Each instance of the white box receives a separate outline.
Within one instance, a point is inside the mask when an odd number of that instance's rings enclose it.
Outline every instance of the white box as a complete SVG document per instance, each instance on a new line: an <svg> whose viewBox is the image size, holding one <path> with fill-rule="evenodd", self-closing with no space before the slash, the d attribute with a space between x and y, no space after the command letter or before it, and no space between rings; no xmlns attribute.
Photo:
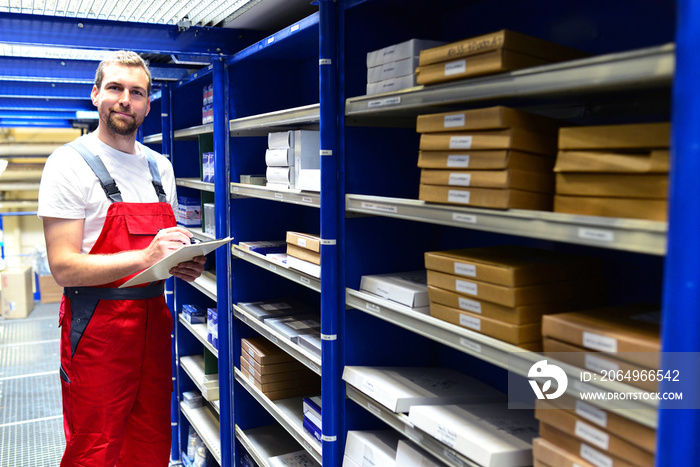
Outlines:
<svg viewBox="0 0 700 467"><path fill-rule="evenodd" d="M287 258L287 266L317 278L320 278L321 274L321 267L308 261L302 260L298 258L288 255Z"/></svg>
<svg viewBox="0 0 700 467"><path fill-rule="evenodd" d="M295 452L285 454L268 458L269 467L303 467L316 466L320 465L304 450L300 450Z"/></svg>
<svg viewBox="0 0 700 467"><path fill-rule="evenodd" d="M267 185L276 184L283 185L289 187L294 187L294 167L267 167L266 172Z"/></svg>
<svg viewBox="0 0 700 467"><path fill-rule="evenodd" d="M321 343L320 332L314 332L298 336L298 345L303 348L309 351L315 355L320 358L321 356Z"/></svg>
<svg viewBox="0 0 700 467"><path fill-rule="evenodd" d="M419 56L421 50L438 46L445 43L441 41L416 39L415 38L404 42L399 43L367 53L366 63L368 68L380 65L381 64L406 58Z"/></svg>
<svg viewBox="0 0 700 467"><path fill-rule="evenodd" d="M377 66L368 68L367 73L367 83L372 83L399 77L414 74L415 70L418 67L419 57L417 56L407 58L382 64Z"/></svg>
<svg viewBox="0 0 700 467"><path fill-rule="evenodd" d="M344 456L343 459L342 467L363 467L359 465L358 465L347 456Z"/></svg>
<svg viewBox="0 0 700 467"><path fill-rule="evenodd" d="M447 368L427 367L389 367L345 366L342 379L387 408L397 413L405 413L414 405L499 402L505 400L505 395L491 387L469 376Z"/></svg>
<svg viewBox="0 0 700 467"><path fill-rule="evenodd" d="M395 459L396 466L405 467L441 467L444 465L432 457L416 449L408 442L404 440L400 440L398 444L396 455L396 461Z"/></svg>
<svg viewBox="0 0 700 467"><path fill-rule="evenodd" d="M320 396L314 396L312 397L303 399L303 416L312 423L318 428L321 429L322 427L322 402Z"/></svg>
<svg viewBox="0 0 700 467"><path fill-rule="evenodd" d="M320 191L320 132L309 130L296 130L294 133L294 180L293 187L299 189L303 189L311 191ZM298 182L302 172L304 172L304 184L305 188L300 187ZM308 171L319 171L316 177L315 172Z"/></svg>
<svg viewBox="0 0 700 467"><path fill-rule="evenodd" d="M414 405L409 412L409 420L418 428L482 466L487 467L520 467L532 465L532 439L538 436L538 425L532 410L508 409L507 402L489 404L482 404L427 406Z"/></svg>
<svg viewBox="0 0 700 467"><path fill-rule="evenodd" d="M294 133L291 129L290 131L278 132L273 132L268 134L268 149L279 149L292 148L294 140Z"/></svg>
<svg viewBox="0 0 700 467"><path fill-rule="evenodd" d="M278 166L286 167L294 165L294 152L292 148L280 148L276 149L267 149L266 151L265 158L266 166L271 167L280 167Z"/></svg>
<svg viewBox="0 0 700 467"><path fill-rule="evenodd" d="M384 298L412 308L423 307L429 307L429 301L427 283L427 274L425 270L419 271L414 271L362 276L360 286L360 290L374 294Z"/></svg>
<svg viewBox="0 0 700 467"><path fill-rule="evenodd" d="M320 330L320 314L305 314L303 315L287 316L271 318L265 318L263 322L281 333L286 337L296 343L299 335L311 333L315 330Z"/></svg>
<svg viewBox="0 0 700 467"><path fill-rule="evenodd" d="M288 316L295 314L306 313L313 311L310 307L293 298L285 299L270 300L251 302L239 302L238 306L259 320L264 322L264 319Z"/></svg>
<svg viewBox="0 0 700 467"><path fill-rule="evenodd" d="M348 431L346 440L345 451L345 456L351 461L358 465L363 466L390 467L395 465L396 449L401 436L399 433L393 430L375 430L371 431Z"/></svg>
<svg viewBox="0 0 700 467"><path fill-rule="evenodd" d="M260 174L256 175L240 175L240 184L262 185L264 186L266 182L266 178L264 174Z"/></svg>
<svg viewBox="0 0 700 467"><path fill-rule="evenodd" d="M296 182L296 188L303 191L321 192L321 169L299 169L295 182Z"/></svg>
<svg viewBox="0 0 700 467"><path fill-rule="evenodd" d="M366 95L372 95L398 91L403 89L407 89L412 87L417 86L416 77L415 75L408 75L404 76L367 84L366 87Z"/></svg>

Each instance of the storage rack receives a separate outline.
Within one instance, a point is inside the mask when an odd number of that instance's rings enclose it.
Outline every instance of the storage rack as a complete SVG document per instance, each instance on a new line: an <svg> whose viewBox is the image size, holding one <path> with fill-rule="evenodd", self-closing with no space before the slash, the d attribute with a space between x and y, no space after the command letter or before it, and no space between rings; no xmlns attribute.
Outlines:
<svg viewBox="0 0 700 467"><path fill-rule="evenodd" d="M663 304L662 340L665 351L700 351L700 295L697 290L700 272L695 209L700 199L697 134L700 98L694 90L700 71L694 60L700 22L700 6L690 0L661 5L654 1L594 2L481 2L439 1L428 8L424 2L385 0L319 0L319 13L266 37L204 34L195 38L196 27L173 40L167 28L119 23L124 30L122 47L139 51L187 52L209 57L212 65L193 74L151 67L161 84L145 127L144 142L172 156L179 187L187 193L207 193L216 203L217 238L232 235L235 241L277 239L286 229L321 232L323 281L303 276L243 250L222 248L215 254L216 272L190 284L173 281L169 302L175 311L184 303L215 304L219 312L219 350L211 348L199 328L177 319L177 357L195 356L207 348L218 360L221 405L207 405L199 415L184 408L176 412L197 428L222 466L236 466L243 446L263 466L268 456L280 453L269 441L283 439L284 448L300 447L327 466L341 466L346 431L390 425L449 465L470 465L468 460L432 441L401 419L377 407L365 396L341 384L340 375L345 364L439 364L478 372L489 384L502 385L509 346L479 334L423 316L358 291L360 275L422 268L422 251L458 244L511 242L587 252L615 263L628 262L650 268L651 274L630 290L656 285ZM416 137L411 130L418 114L484 106L498 103L517 106L575 123L619 121L638 116L670 116L673 126L669 223L597 218L528 211L501 211L433 205L416 200ZM364 53L414 37L456 40L505 27L545 38L560 38L593 54L590 58L378 96L364 96ZM271 340L322 376L324 441L319 448L295 421L299 406L280 407L250 386L235 367L240 354L240 338L261 335ZM322 151L322 194L278 192L237 183L241 174L255 173L262 169L263 135L287 129L320 129ZM286 342L234 305L239 302L269 298L272 288L318 304L322 318L322 357L319 361ZM685 465L699 457L697 412L660 409L651 405L620 413L658 430L657 466ZM41 30L46 42L66 46L112 48L99 21L86 20L82 36L74 37L75 21L0 13L0 39L28 43ZM77 63L63 69L50 60L37 60L24 76L91 81L96 63ZM195 158L201 138L210 138L216 157L216 184L199 183ZM213 83L215 123L202 125L195 111L201 85ZM193 385L185 369L178 371L178 396ZM93 110L85 99L66 99L62 108ZM3 70L17 69L20 60L2 58ZM468 35L464 31L465 18L481 18ZM386 184L387 170L396 169L396 179ZM431 357L411 349L421 346L431 349ZM183 443L187 430L180 430L174 440ZM409 240L396 233L411 232ZM697 374L686 375L697 384Z"/></svg>

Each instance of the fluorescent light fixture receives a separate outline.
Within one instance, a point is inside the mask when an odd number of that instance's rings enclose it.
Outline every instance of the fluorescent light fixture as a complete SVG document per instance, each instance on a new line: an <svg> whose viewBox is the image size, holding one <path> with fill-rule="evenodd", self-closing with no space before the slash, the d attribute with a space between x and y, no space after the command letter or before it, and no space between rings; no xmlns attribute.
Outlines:
<svg viewBox="0 0 700 467"><path fill-rule="evenodd" d="M99 119L99 115L98 111L76 111L76 118L80 120L97 120Z"/></svg>

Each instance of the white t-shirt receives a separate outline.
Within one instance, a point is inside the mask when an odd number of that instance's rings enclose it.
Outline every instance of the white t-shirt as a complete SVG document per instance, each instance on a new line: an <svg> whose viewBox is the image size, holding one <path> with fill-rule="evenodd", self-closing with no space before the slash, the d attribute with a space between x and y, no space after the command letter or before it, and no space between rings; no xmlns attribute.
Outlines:
<svg viewBox="0 0 700 467"><path fill-rule="evenodd" d="M46 162L40 184L39 195L38 218L49 217L68 219L85 219L83 239L81 251L86 254L92 249L102 229L108 208L112 203L107 197L96 175L79 153L69 147L62 146L53 152ZM129 154L117 150L99 140L95 132L78 138L84 146L100 158L116 183L124 202L135 203L152 203L158 201L147 162L141 146L137 141L138 154ZM158 153L156 159L167 201L173 206L173 212L177 212L177 196L173 169L169 160Z"/></svg>

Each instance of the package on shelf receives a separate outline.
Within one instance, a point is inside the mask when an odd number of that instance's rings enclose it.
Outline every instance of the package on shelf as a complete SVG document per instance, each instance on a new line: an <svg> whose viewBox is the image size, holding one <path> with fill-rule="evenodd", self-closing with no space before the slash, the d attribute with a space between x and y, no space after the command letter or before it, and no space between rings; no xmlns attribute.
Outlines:
<svg viewBox="0 0 700 467"><path fill-rule="evenodd" d="M297 314L308 313L313 310L311 307L294 298L280 298L268 300L251 302L239 302L238 306L252 316L261 321L267 318L280 317Z"/></svg>
<svg viewBox="0 0 700 467"><path fill-rule="evenodd" d="M393 430L378 430L364 431L350 430L347 432L344 456L358 466L365 466L370 465L391 467L395 465L396 452L399 440L403 438L399 433Z"/></svg>
<svg viewBox="0 0 700 467"><path fill-rule="evenodd" d="M7 319L24 318L28 316L34 308L33 285L33 270L31 266L22 266L20 267L9 267L0 272L0 280L2 284L1 303L2 301L2 317Z"/></svg>
<svg viewBox="0 0 700 467"><path fill-rule="evenodd" d="M464 374L451 369L434 367L389 367L345 366L342 376L343 380L393 412L400 413L408 412L412 405L490 402L504 400L504 394L481 382Z"/></svg>
<svg viewBox="0 0 700 467"><path fill-rule="evenodd" d="M182 314L184 319L191 324L197 324L206 322L207 314L200 306L191 304L182 304Z"/></svg>
<svg viewBox="0 0 700 467"><path fill-rule="evenodd" d="M186 404L189 409L194 409L202 406L203 402L202 395L197 391L187 391L182 393L182 401Z"/></svg>
<svg viewBox="0 0 700 467"><path fill-rule="evenodd" d="M601 173L648 174L652 173L659 174L665 174L669 172L670 151L666 149L653 149L649 150L640 150L632 153L610 150L580 150L558 151L554 171L564 173Z"/></svg>
<svg viewBox="0 0 700 467"><path fill-rule="evenodd" d="M421 185L433 185L457 187L467 187L501 189L509 189L541 193L552 193L554 189L554 180L550 173L542 173L510 169L494 171L478 170L442 170L422 169L420 180Z"/></svg>
<svg viewBox="0 0 700 467"><path fill-rule="evenodd" d="M297 340L297 344L301 347L310 352L317 357L321 359L321 335L318 330L314 330L306 334L302 334L298 336Z"/></svg>
<svg viewBox="0 0 700 467"><path fill-rule="evenodd" d="M281 373L300 372L306 368L302 363L296 360L287 361L273 364L261 364L248 355L242 355L241 360L246 359L246 365L249 369L251 374L257 374L262 376L267 375L271 375Z"/></svg>
<svg viewBox="0 0 700 467"><path fill-rule="evenodd" d="M206 183L214 183L215 179L215 169L214 152L202 152L202 181Z"/></svg>
<svg viewBox="0 0 700 467"><path fill-rule="evenodd" d="M660 338L660 312L658 307L642 305L625 306L596 308L589 310L547 315L543 317L542 335L547 337L590 350L611 354L622 360L656 370L659 366Z"/></svg>
<svg viewBox="0 0 700 467"><path fill-rule="evenodd" d="M552 211L553 201L551 195L512 189L458 188L447 186L427 185L421 184L419 188L419 199L424 201L445 204L463 205L499 209L522 209L544 211Z"/></svg>
<svg viewBox="0 0 700 467"><path fill-rule="evenodd" d="M286 166L288 167L267 167L266 172L266 186L276 188L287 189L294 188L294 180L295 172L293 167Z"/></svg>
<svg viewBox="0 0 700 467"><path fill-rule="evenodd" d="M320 278L321 273L320 262L320 252L321 240L320 236L296 232L288 231L286 235L286 241L288 245L287 256L287 266L315 277ZM314 262L303 259L297 256L313 257L317 258L318 264ZM290 252L290 245L292 248Z"/></svg>
<svg viewBox="0 0 700 467"><path fill-rule="evenodd" d="M265 154L265 162L267 167L288 167L294 165L294 148L276 148L272 149L268 148Z"/></svg>
<svg viewBox="0 0 700 467"><path fill-rule="evenodd" d="M294 169L295 173L294 177L295 183L294 187L299 190L308 191L320 192L320 132L315 130L294 130Z"/></svg>
<svg viewBox="0 0 700 467"><path fill-rule="evenodd" d="M320 330L320 313L309 313L304 315L297 314L289 316L263 318L263 321L266 325L274 329L296 344L300 335L309 333Z"/></svg>
<svg viewBox="0 0 700 467"><path fill-rule="evenodd" d="M400 467L442 467L444 464L422 451L414 447L411 443L404 440L399 440L396 452L395 466Z"/></svg>
<svg viewBox="0 0 700 467"><path fill-rule="evenodd" d="M406 76L414 76L419 60L418 55L381 64L367 68L367 84L374 83Z"/></svg>
<svg viewBox="0 0 700 467"><path fill-rule="evenodd" d="M213 121L213 105L211 104L207 104L202 106L202 124L206 124L214 122Z"/></svg>
<svg viewBox="0 0 700 467"><path fill-rule="evenodd" d="M290 231L286 231L286 242L289 244L293 244L299 247L315 252L320 252L321 239L319 235L315 235L304 233Z"/></svg>
<svg viewBox="0 0 700 467"><path fill-rule="evenodd" d="M545 423L540 423L540 437L543 439L556 446L562 451L567 452L574 456L579 457L585 461L597 467L601 466L622 467L640 467L640 464L635 464L619 457L611 455L588 443L579 440Z"/></svg>
<svg viewBox="0 0 700 467"><path fill-rule="evenodd" d="M409 40L368 52L366 58L366 64L368 69L382 64L394 62L419 56L421 51L429 48L433 48L444 44L446 42L440 41L414 38Z"/></svg>
<svg viewBox="0 0 700 467"><path fill-rule="evenodd" d="M364 291L415 309L423 313L430 312L427 308L429 304L427 285L427 275L425 270L369 275L361 276L360 290Z"/></svg>
<svg viewBox="0 0 700 467"><path fill-rule="evenodd" d="M270 467L304 467L321 466L313 458L310 454L303 450L293 452L268 458L268 463Z"/></svg>
<svg viewBox="0 0 700 467"><path fill-rule="evenodd" d="M574 150L614 150L618 149L631 150L667 149L670 144L671 124L666 122L658 123L624 124L597 126L578 126L564 127L559 130L559 150L563 151Z"/></svg>
<svg viewBox="0 0 700 467"><path fill-rule="evenodd" d="M291 256L317 265L321 265L321 256L319 252L312 251L308 249L302 248L294 244L288 243L286 249L287 256Z"/></svg>
<svg viewBox="0 0 700 467"><path fill-rule="evenodd" d="M668 174L632 174L610 173L557 173L556 178L556 191L559 195L623 198L656 199L666 200L668 196Z"/></svg>
<svg viewBox="0 0 700 467"><path fill-rule="evenodd" d="M316 428L321 429L322 427L322 401L320 396L304 397L303 399L302 408L303 418L313 424Z"/></svg>
<svg viewBox="0 0 700 467"><path fill-rule="evenodd" d="M308 419L304 418L302 421L302 425L305 431L312 435L314 438L320 442L322 442L322 430L318 427L310 422Z"/></svg>
<svg viewBox="0 0 700 467"><path fill-rule="evenodd" d="M544 137L542 132L515 127L517 128L449 132L422 133L420 137L419 149L423 151L477 150L516 150L553 157L556 153L556 138L550 138Z"/></svg>
<svg viewBox="0 0 700 467"><path fill-rule="evenodd" d="M531 410L509 410L507 402L493 403L449 405L413 405L408 416L410 422L415 426L481 466L488 467L519 467L532 465L532 439L538 435L537 423Z"/></svg>
<svg viewBox="0 0 700 467"><path fill-rule="evenodd" d="M309 369L303 366L301 367L293 367L293 369L289 371L276 372L270 373L265 372L265 373L258 372L252 364L243 356L240 357L240 370L260 384L267 384L285 382L295 380L314 379L316 375ZM262 369L266 372L272 365L265 365Z"/></svg>
<svg viewBox="0 0 700 467"><path fill-rule="evenodd" d="M502 30L496 32L466 39L448 44L423 50L420 54L419 67L417 73L419 84L430 84L470 77L495 73L585 57L585 53L555 43L508 30Z"/></svg>
<svg viewBox="0 0 700 467"><path fill-rule="evenodd" d="M215 207L215 203L203 203L204 225L204 233L216 237L216 226Z"/></svg>
<svg viewBox="0 0 700 467"><path fill-rule="evenodd" d="M485 170L498 170L509 169L541 173L546 172L551 172L555 161L547 156L512 150L455 150L453 151L419 151L418 167L424 169Z"/></svg>
<svg viewBox="0 0 700 467"><path fill-rule="evenodd" d="M214 348L218 349L218 312L216 308L207 308L207 341L212 344Z"/></svg>
<svg viewBox="0 0 700 467"><path fill-rule="evenodd" d="M266 395L270 394L287 393L286 397L292 397L305 395L314 393L320 389L320 377L307 369L297 372L285 373L281 373L270 375L262 375L250 372L250 365L241 358L241 372L249 382L260 390ZM279 379L285 375L287 379ZM260 379L256 378L257 375Z"/></svg>
<svg viewBox="0 0 700 467"><path fill-rule="evenodd" d="M535 463L541 463L538 465L551 466L574 467L599 467L583 459L576 454L568 452L551 442L540 437L533 439L533 459Z"/></svg>
<svg viewBox="0 0 700 467"><path fill-rule="evenodd" d="M663 222L667 222L668 200L596 197L572 196L560 195L556 194L554 198L554 212L582 215L595 216L638 219Z"/></svg>
<svg viewBox="0 0 700 467"><path fill-rule="evenodd" d="M196 454L196 447L202 443L202 439L191 424L188 429L188 438L186 451L183 456L183 460L189 463L190 466L193 461Z"/></svg>
<svg viewBox="0 0 700 467"><path fill-rule="evenodd" d="M199 199L182 196L178 196L178 205L177 222L182 225L187 226L201 226L201 203Z"/></svg>
<svg viewBox="0 0 700 467"><path fill-rule="evenodd" d="M419 115L416 121L416 132L421 133L432 133L519 128L528 129L542 134L546 137L557 137L557 131L561 124L558 120L504 106L489 107L457 111Z"/></svg>
<svg viewBox="0 0 700 467"><path fill-rule="evenodd" d="M268 253L266 256L267 259L286 268L287 266L287 254L286 252L284 253Z"/></svg>
<svg viewBox="0 0 700 467"><path fill-rule="evenodd" d="M267 180L265 174L248 174L244 175L240 175L240 184L248 184L253 185L264 186Z"/></svg>
<svg viewBox="0 0 700 467"><path fill-rule="evenodd" d="M417 79L415 74L411 74L387 79L375 82L368 83L366 86L366 95L372 95L393 92L417 86Z"/></svg>
<svg viewBox="0 0 700 467"><path fill-rule="evenodd" d="M247 355L249 363L257 362L260 365L269 365L296 361L293 357L266 339L261 337L254 338L245 338L241 339L241 353Z"/></svg>
<svg viewBox="0 0 700 467"><path fill-rule="evenodd" d="M279 241L242 241L238 243L239 247L245 250L250 251L264 255L267 255L271 253L277 253L286 252L287 244L283 239Z"/></svg>
<svg viewBox="0 0 700 467"><path fill-rule="evenodd" d="M297 270L303 273L314 277L320 279L321 275L321 269L320 265L307 261L303 260L287 254L286 264L289 268Z"/></svg>
<svg viewBox="0 0 700 467"><path fill-rule="evenodd" d="M268 133L268 149L286 149L294 147L294 133L293 129L288 131L278 132L274 132Z"/></svg>

